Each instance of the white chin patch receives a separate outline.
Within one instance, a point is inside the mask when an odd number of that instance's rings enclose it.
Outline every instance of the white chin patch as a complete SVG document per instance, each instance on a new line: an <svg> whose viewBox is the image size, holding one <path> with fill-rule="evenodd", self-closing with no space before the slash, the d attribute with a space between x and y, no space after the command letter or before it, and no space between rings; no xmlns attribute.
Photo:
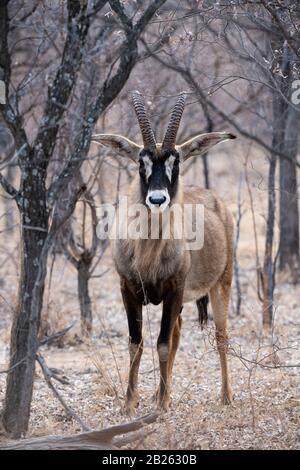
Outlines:
<svg viewBox="0 0 300 470"><path fill-rule="evenodd" d="M150 208L152 212L163 212L168 206L170 202L170 197L168 192L165 188L161 190L153 190L148 192L146 199L146 205ZM164 201L160 203L159 204L159 200L161 200L164 199ZM157 201L157 203L153 202Z"/></svg>

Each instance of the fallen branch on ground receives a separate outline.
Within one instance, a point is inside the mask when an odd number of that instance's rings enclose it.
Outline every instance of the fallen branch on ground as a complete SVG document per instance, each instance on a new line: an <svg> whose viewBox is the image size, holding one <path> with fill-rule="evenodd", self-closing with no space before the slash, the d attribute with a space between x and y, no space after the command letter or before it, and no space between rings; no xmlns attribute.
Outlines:
<svg viewBox="0 0 300 470"><path fill-rule="evenodd" d="M70 450L107 450L116 449L144 437L150 433L141 432L137 432L146 425L155 422L159 415L158 413L152 413L136 420L123 424L114 426L98 431L92 431L75 435L67 436L48 436L21 440L12 442L6 445L0 447L1 450L33 450L44 449L53 450L57 449ZM122 438L113 439L123 434L127 434ZM131 436L126 435L130 433L135 433Z"/></svg>

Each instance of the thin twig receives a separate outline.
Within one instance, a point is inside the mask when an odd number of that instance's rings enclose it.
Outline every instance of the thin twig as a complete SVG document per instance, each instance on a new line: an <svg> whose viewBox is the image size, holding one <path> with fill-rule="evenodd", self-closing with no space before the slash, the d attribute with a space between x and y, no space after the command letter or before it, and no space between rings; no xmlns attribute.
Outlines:
<svg viewBox="0 0 300 470"><path fill-rule="evenodd" d="M62 330L58 331L47 337L43 338L40 342L40 346L46 345L47 344L48 346L52 344L54 341L63 336L76 324L76 321L74 321L67 327Z"/></svg>
<svg viewBox="0 0 300 470"><path fill-rule="evenodd" d="M89 428L81 419L66 403L52 383L52 379L54 378L62 383L62 379L58 379L56 375L49 369L44 359L40 353L37 353L36 358L42 370L45 379L47 384L62 405L66 412L68 417L69 416L76 420L80 425L84 431L89 431Z"/></svg>
<svg viewBox="0 0 300 470"><path fill-rule="evenodd" d="M254 237L255 247L256 270L257 276L257 294L258 298L262 303L263 299L261 291L262 279L262 269L259 257L258 242L255 213L254 208L254 204L252 192L249 180L248 173L248 169L247 165L249 156L249 152L247 153L245 164L245 180L249 196L250 202L250 207L252 219Z"/></svg>

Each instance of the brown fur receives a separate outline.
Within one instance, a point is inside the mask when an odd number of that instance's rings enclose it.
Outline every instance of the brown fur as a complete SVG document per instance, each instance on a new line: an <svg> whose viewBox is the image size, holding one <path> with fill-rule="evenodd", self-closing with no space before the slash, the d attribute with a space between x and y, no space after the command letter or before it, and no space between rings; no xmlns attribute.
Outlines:
<svg viewBox="0 0 300 470"><path fill-rule="evenodd" d="M216 340L220 358L222 373L222 403L230 403L232 397L227 360L227 317L232 271L232 248L233 226L232 217L224 204L214 192L208 190L196 188L186 188L184 192L181 186L176 202L199 203L204 204L204 245L202 249L197 251L185 251L183 240L117 240L114 249L114 256L116 267L121 277L126 278L130 285L130 289L135 292L144 303L150 301L156 304L165 299L164 295L169 289L169 283L182 284L182 297L178 304L179 309L181 302L194 301L208 294L212 304L214 320L216 324ZM160 406L167 409L169 404L170 387L172 370L176 352L179 343L181 320L176 316L172 329L172 333L168 347L160 346L158 350L161 366L161 384L157 395ZM139 349L138 360L131 362L131 369L130 376L135 378L130 385L137 384L137 372L143 349ZM130 199L132 203L141 202L140 197L137 178L131 186ZM136 386L130 395L135 396L127 401L127 410L131 413L137 401ZM163 361L166 355L169 350L169 360ZM152 288L157 296L153 295Z"/></svg>
<svg viewBox="0 0 300 470"><path fill-rule="evenodd" d="M172 370L179 342L181 326L181 312L183 303L191 301L195 302L207 295L211 302L216 330L216 343L220 358L222 377L222 401L225 405L231 402L232 396L227 358L228 341L227 320L232 275L233 241L233 224L231 215L224 204L214 192L197 188L183 188L179 173L179 165L188 158L205 152L214 145L222 141L235 138L232 134L214 132L209 134L201 134L170 150L177 161L176 174L176 189L170 178L172 197L171 204L202 204L204 208L204 244L200 250L186 250L186 240L175 238L176 223L169 239L162 238L164 228L160 219L160 235L158 240L148 239L117 239L113 250L116 269L120 275L122 296L127 315L129 330L130 367L126 406L127 412L132 413L138 401L137 388L138 373L142 350L142 306L150 302L156 305L163 303L161 326L157 344L160 367L160 384L156 395L159 407L164 410L169 408ZM121 136L99 134L94 137L94 141L113 148L123 155L137 162L145 149ZM145 180L137 175L130 188L130 204L139 203L146 207L141 187ZM161 144L157 144L151 158L153 162L165 157ZM141 222L145 232L150 214L150 208L144 215L145 219ZM206 311L200 311L200 318L206 315Z"/></svg>

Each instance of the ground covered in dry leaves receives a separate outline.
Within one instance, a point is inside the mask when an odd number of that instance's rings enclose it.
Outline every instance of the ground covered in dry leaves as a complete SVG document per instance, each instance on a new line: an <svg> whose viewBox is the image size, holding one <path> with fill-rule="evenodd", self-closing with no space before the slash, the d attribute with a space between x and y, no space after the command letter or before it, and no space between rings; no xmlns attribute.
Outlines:
<svg viewBox="0 0 300 470"><path fill-rule="evenodd" d="M181 343L174 368L173 401L171 411L148 428L153 432L144 440L137 444L140 448L167 449L280 449L299 448L300 400L299 367L299 307L295 301L299 288L283 285L278 289L276 297L278 302L272 348L269 338L261 338L261 319L259 305L249 304L246 300L240 317L230 315L232 380L235 397L232 406L224 407L219 404L220 380L220 371L217 353L215 347L212 320L203 332L198 325L195 305L186 305L183 312L184 319ZM119 295L116 277L112 271L102 282L101 299L94 299L95 309L94 335L91 341L82 343L78 339L79 328L77 324L57 346L43 348L42 352L49 366L55 368L69 379L69 385L56 384L57 388L66 401L89 427L97 429L126 421L123 411L128 365L126 320ZM29 435L33 436L79 432L80 428L77 423L67 418L64 411L47 386L37 365L37 370ZM150 305L145 312L144 332L145 344L140 376L140 403L136 416L142 416L155 408L152 399L159 377L157 356L155 348L160 316L160 309ZM69 312L61 319L58 312L62 305L62 296L51 300L47 320L53 316L57 320L47 328L60 328L76 317L76 312ZM2 321L1 350L1 370L5 367L7 360L8 319ZM76 292L64 292L65 306L75 304ZM3 398L5 387L5 377L3 373L0 377L0 393ZM276 355L270 353L277 348ZM282 297L284 304L279 303Z"/></svg>
<svg viewBox="0 0 300 470"><path fill-rule="evenodd" d="M300 448L300 386L299 377L300 355L300 287L284 279L278 280L275 294L276 310L275 323L272 336L263 337L261 326L261 307L256 294L255 258L251 219L248 206L248 217L242 220L239 250L240 274L243 299L241 313L238 317L234 314L235 296L234 289L230 311L230 348L233 389L235 397L232 406L224 407L219 404L220 382L220 369L217 353L215 349L213 324L211 320L203 332L198 324L196 306L192 304L186 305L183 311L183 325L181 342L175 363L171 410L146 429L152 433L135 445L139 448L154 449L283 449ZM80 325L75 272L63 257L55 264L50 292L46 288L42 329L44 333L50 334L65 327L76 319L76 325L54 346L41 349L49 367L55 368L69 379L68 385L56 384L57 388L66 401L90 428L98 429L128 420L123 413L124 397L128 372L127 323L119 292L118 279L111 264L109 250L99 270L110 269L104 276L91 282L94 317L94 334L90 341L80 342ZM37 364L29 436L35 436L81 432L80 426L66 415L63 409L47 386ZM156 346L160 317L160 307L149 306L144 312L144 347L140 375L140 403L136 415L141 417L155 408L152 399L159 376ZM0 263L7 271L0 281L0 370L7 368L9 336L12 312L16 297L18 249L8 237L0 250ZM237 175L216 167L215 175L221 189L223 180L236 187ZM260 248L264 239L264 219L258 217L258 233ZM5 374L0 374L0 401L5 396ZM234 213L236 208L235 193L230 199L224 188L223 192ZM265 200L265 192L256 194L257 212L261 211L261 200Z"/></svg>

